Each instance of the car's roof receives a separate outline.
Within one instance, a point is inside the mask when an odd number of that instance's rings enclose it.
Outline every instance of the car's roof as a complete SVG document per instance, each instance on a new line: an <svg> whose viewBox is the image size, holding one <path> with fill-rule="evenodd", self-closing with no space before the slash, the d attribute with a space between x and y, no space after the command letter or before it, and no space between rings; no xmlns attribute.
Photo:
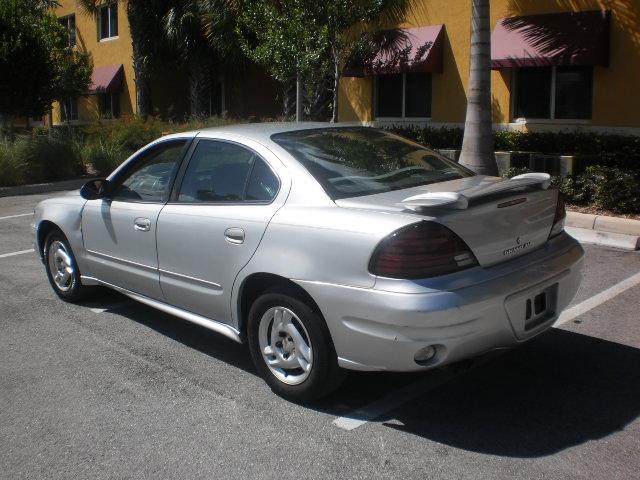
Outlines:
<svg viewBox="0 0 640 480"><path fill-rule="evenodd" d="M361 123L341 123L319 122L264 122L262 123L248 123L228 125L217 127L206 128L194 131L193 134L222 133L226 133L248 137L260 141L268 141L272 135L279 133L294 131L324 128L355 127L362 127Z"/></svg>

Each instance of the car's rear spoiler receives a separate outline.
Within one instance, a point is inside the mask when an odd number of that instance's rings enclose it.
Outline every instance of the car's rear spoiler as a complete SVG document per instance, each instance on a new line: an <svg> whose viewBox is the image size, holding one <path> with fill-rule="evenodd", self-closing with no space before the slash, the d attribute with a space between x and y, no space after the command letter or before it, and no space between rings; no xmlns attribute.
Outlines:
<svg viewBox="0 0 640 480"><path fill-rule="evenodd" d="M456 192L430 192L409 197L401 201L398 205L414 210L433 208L468 209L469 200L478 198L523 187L537 187L543 190L549 189L551 180L549 174L545 173L527 173L525 174L516 176L508 180L497 182L491 185L485 187L477 191L473 191L466 195Z"/></svg>

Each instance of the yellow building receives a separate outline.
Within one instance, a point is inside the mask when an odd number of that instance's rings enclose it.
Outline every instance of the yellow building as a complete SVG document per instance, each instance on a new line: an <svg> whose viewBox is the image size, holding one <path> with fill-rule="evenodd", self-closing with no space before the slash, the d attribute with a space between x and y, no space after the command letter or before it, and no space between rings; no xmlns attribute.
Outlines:
<svg viewBox="0 0 640 480"><path fill-rule="evenodd" d="M51 114L44 122L55 124L65 123L86 124L97 120L114 119L129 116L136 113L136 88L132 57L132 41L124 1L112 2L106 1L95 16L89 15L81 9L76 0L58 0L59 5L54 10L60 21L68 29L70 46L90 52L94 66L91 86L86 95L76 99L70 99L62 105L56 102L53 106ZM275 94L276 84L262 70L250 65L244 78L226 80L222 75L218 78L212 94L210 114L228 113L235 116L248 117L253 115L268 116L276 115L279 109ZM185 69L175 62L167 62L151 80L151 96L155 113L165 117L180 118L188 114L188 83ZM41 124L40 119L30 119L30 126Z"/></svg>
<svg viewBox="0 0 640 480"><path fill-rule="evenodd" d="M640 96L636 93L640 80L640 2L636 0L491 0L492 50L492 101L494 124L499 128L538 130L543 129L586 129L640 133ZM340 121L355 121L378 125L463 125L466 109L466 92L469 74L471 0L414 0L403 24L389 26L406 44L392 53L380 53L365 65L350 66L340 82Z"/></svg>
<svg viewBox="0 0 640 480"><path fill-rule="evenodd" d="M56 102L53 107L51 117L54 125L68 121L72 123L88 123L99 118L106 119L130 115L135 112L136 94L132 61L132 44L127 19L125 2L106 3L99 10L97 16L92 16L82 12L76 0L61 0L55 11L61 23L68 28L70 45L91 53L94 65L91 87L87 95L76 99L69 99L64 106Z"/></svg>

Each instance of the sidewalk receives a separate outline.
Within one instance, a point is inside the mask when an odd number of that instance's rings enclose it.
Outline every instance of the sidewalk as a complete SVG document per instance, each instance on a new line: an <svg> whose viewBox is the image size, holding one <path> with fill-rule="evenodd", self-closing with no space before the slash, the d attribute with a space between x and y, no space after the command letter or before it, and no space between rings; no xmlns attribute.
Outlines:
<svg viewBox="0 0 640 480"><path fill-rule="evenodd" d="M566 231L571 235L581 242L587 243L591 243L630 250L640 250L640 220L635 220L616 217L580 213L576 212L568 211L566 221Z"/></svg>
<svg viewBox="0 0 640 480"><path fill-rule="evenodd" d="M92 177L83 177L80 178L56 182L37 184L24 185L9 187L0 187L0 197L37 194L78 189L91 179Z"/></svg>

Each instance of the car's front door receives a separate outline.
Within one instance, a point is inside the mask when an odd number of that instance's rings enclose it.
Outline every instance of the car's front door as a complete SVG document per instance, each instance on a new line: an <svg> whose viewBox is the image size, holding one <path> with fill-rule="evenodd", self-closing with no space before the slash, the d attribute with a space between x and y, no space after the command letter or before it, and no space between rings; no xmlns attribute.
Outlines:
<svg viewBox="0 0 640 480"><path fill-rule="evenodd" d="M91 275L104 282L159 300L163 299L159 283L156 243L156 229L158 215L168 199L173 180L187 141L182 139L162 142L147 149L129 163L124 171L113 179L106 198L88 201L82 213L82 233Z"/></svg>
<svg viewBox="0 0 640 480"><path fill-rule="evenodd" d="M279 178L261 155L243 145L219 140L199 139L174 196L161 212L158 221L157 243L161 287L168 303L215 320L228 323L231 319L230 310L231 290L237 274L250 259L258 246L268 223L282 203Z"/></svg>

